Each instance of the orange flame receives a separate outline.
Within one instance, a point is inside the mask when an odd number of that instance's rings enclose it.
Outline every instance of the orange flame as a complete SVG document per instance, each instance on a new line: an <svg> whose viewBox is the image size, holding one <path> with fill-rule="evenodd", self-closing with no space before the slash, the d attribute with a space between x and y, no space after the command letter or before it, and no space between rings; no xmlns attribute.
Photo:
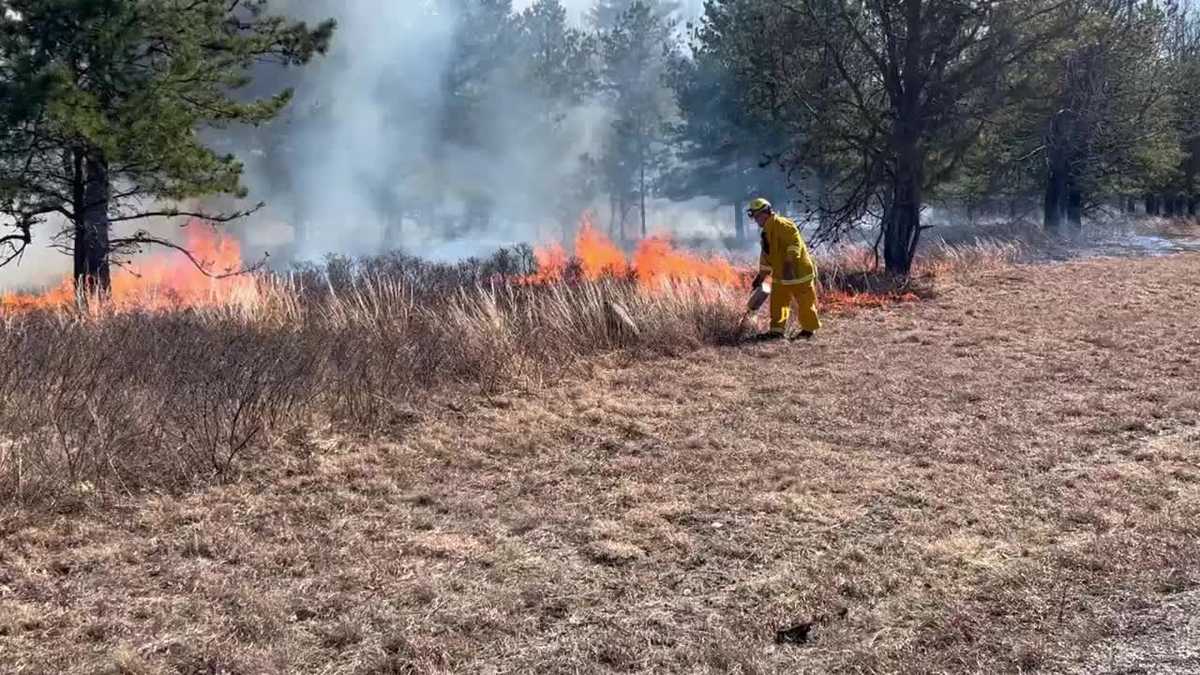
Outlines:
<svg viewBox="0 0 1200 675"><path fill-rule="evenodd" d="M250 276L237 276L224 279L216 279L202 272L176 252L158 252L142 263L113 269L111 302L107 306L119 310L166 310L184 307L201 307L227 304L240 294L256 292L256 280ZM197 222L189 223L184 246L211 275L219 275L244 269L240 246L236 240L223 236L212 228ZM62 309L72 306L76 301L73 279L69 276L56 286L40 294L6 293L0 297L0 311L15 312L43 309Z"/></svg>
<svg viewBox="0 0 1200 675"><path fill-rule="evenodd" d="M40 294L22 294L7 292L0 297L0 310L7 312L24 312L38 309L61 308L68 306L74 302L75 298L74 285L71 277L66 277L60 283Z"/></svg>
<svg viewBox="0 0 1200 675"><path fill-rule="evenodd" d="M556 243L551 245L536 248L534 253L537 264L537 272L523 280L525 284L552 284L562 282L569 262L569 258L562 246Z"/></svg>
<svg viewBox="0 0 1200 675"><path fill-rule="evenodd" d="M656 236L640 241L631 261L611 240L594 227L590 215L584 215L574 243L575 255L582 277L591 282L605 277L621 278L633 275L644 288L656 288L669 281L703 280L723 286L734 286L745 283L751 273L736 268L728 261L718 257L704 258L676 249L667 237ZM571 260L561 245L553 244L534 249L539 271L523 280L528 284L558 283L564 280Z"/></svg>
<svg viewBox="0 0 1200 675"><path fill-rule="evenodd" d="M912 292L861 292L851 293L844 291L826 291L820 295L820 302L823 310L835 314L849 314L861 309L875 309L897 304L916 302L920 301L920 297Z"/></svg>
<svg viewBox="0 0 1200 675"><path fill-rule="evenodd" d="M594 227L590 215L584 214L574 245L580 273L585 280L593 281L607 277L635 277L640 286L651 291L673 281L701 280L713 285L726 288L746 288L755 271L738 267L722 257L705 258L675 248L668 237L654 236L640 241L630 261L610 239ZM850 292L825 288L818 296L822 311L833 314L849 314L859 310L917 301L919 297L910 292ZM534 249L539 271L521 281L527 284L552 284L566 281L572 260L562 246L556 243ZM869 252L854 252L842 262L865 269L869 268Z"/></svg>
<svg viewBox="0 0 1200 675"><path fill-rule="evenodd" d="M633 267L640 282L646 286L660 285L668 280L701 279L723 286L733 287L742 284L748 272L740 272L728 261L718 257L703 259L674 248L668 239L661 237L650 237L640 242L635 254Z"/></svg>
<svg viewBox="0 0 1200 675"><path fill-rule="evenodd" d="M584 276L589 280L593 280L608 276L617 277L625 276L629 270L629 266L622 251L605 236L594 228L589 215L585 215L575 242L576 255L579 259Z"/></svg>
<svg viewBox="0 0 1200 675"><path fill-rule="evenodd" d="M535 248L538 271L518 281L531 286L564 283L576 274L590 282L608 277L634 278L642 288L652 291L676 281L704 281L710 288L746 288L753 271L738 267L722 257L701 257L675 248L667 237L657 236L640 241L630 260L612 241L594 227L589 216L584 216L574 244L574 260L559 243ZM257 297L257 278L248 274L217 280L203 273L176 252L162 250L136 266L114 268L111 299L103 307L119 311L140 310L166 311L171 309L222 306ZM210 274L218 275L243 269L242 253L236 240L223 236L211 227L193 221L188 229L184 245ZM69 277L41 294L0 294L0 314L43 309L65 309L75 306L74 280ZM841 313L918 300L912 293L851 293L828 289L819 296L823 312Z"/></svg>

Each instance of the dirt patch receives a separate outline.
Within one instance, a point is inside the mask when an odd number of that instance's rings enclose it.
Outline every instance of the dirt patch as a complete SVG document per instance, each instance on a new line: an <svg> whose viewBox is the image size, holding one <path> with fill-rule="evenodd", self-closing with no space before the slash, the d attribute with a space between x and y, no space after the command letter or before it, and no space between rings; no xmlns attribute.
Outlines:
<svg viewBox="0 0 1200 675"><path fill-rule="evenodd" d="M1169 597L1160 605L1130 612L1119 619L1119 627L1116 635L1096 647L1094 656L1070 672L1110 675L1140 673L1152 673L1166 675L1189 675L1200 671L1200 591L1191 591Z"/></svg>
<svg viewBox="0 0 1200 675"><path fill-rule="evenodd" d="M832 319L817 340L701 350L677 359L581 364L572 382L551 389L442 402L388 443L344 438L285 447L255 461L241 482L173 499L152 496L84 503L73 514L11 511L0 514L0 662L14 672L629 672L1017 672L1081 663L1130 625L1131 609L1161 607L1200 584L1200 449L1192 441L1200 415L1200 282L1195 255L1140 261L1095 261L988 272L924 301Z"/></svg>

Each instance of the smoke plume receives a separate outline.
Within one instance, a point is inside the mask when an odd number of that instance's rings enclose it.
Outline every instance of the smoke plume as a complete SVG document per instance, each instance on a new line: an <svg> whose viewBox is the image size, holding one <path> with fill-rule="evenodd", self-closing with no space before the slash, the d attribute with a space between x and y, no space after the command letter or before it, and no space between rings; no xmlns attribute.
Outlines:
<svg viewBox="0 0 1200 675"><path fill-rule="evenodd" d="M245 97L269 96L287 85L295 88L296 99L280 119L262 128L203 130L204 137L217 151L234 153L245 162L250 199L268 203L255 217L227 228L248 246L248 259L268 251L275 260L318 259L327 253L362 255L397 249L441 261L488 253L501 245L552 240L571 227L584 209L607 204L589 162L598 159L611 118L603 102L591 95L566 106L526 87L518 62L480 63L461 58L462 48L485 35L473 31L461 8L485 4L474 0L281 0L270 5L281 14L314 22L333 16L340 23L329 54L302 68L259 67ZM70 258L48 248L49 234L63 229L58 222L46 224L23 262L0 273L0 286L11 289L53 283L70 272ZM656 226L666 225L685 236L713 230L730 219L717 205L661 205L653 209ZM486 96L474 102L470 125L454 118L471 92L453 89L462 68L488 70ZM562 0L571 26L588 31L587 15L595 0ZM677 18L682 22L699 14L703 0L686 0ZM177 224L154 224L155 233L182 241ZM528 121L550 115L557 121L549 133ZM535 0L514 0L513 12L521 12ZM211 208L240 206L216 198L207 204ZM135 223L116 227L116 234L148 225Z"/></svg>
<svg viewBox="0 0 1200 675"><path fill-rule="evenodd" d="M598 158L609 118L603 104L591 98L565 108L525 86L519 60L492 66L484 96L476 105L468 129L457 128L455 78L466 76L458 70L488 64L465 63L456 50L473 39L469 18L453 9L479 2L373 0L294 2L280 7L291 16L314 20L332 16L340 22L334 46L329 56L283 79L296 87L297 98L287 116L255 139L247 180L252 196L270 204L265 216L241 229L249 243L270 247L291 238L294 257L309 259L328 253L368 254L397 248L437 260L485 253L499 246L553 238L584 209L603 201L594 188L588 193L585 158ZM587 29L587 13L595 0L566 0L563 4L573 27ZM688 212L688 223L724 221L728 215ZM550 133L526 122L551 114L558 121ZM701 0L693 0L679 16L684 21L699 11ZM514 13L532 4L534 0L515 0Z"/></svg>

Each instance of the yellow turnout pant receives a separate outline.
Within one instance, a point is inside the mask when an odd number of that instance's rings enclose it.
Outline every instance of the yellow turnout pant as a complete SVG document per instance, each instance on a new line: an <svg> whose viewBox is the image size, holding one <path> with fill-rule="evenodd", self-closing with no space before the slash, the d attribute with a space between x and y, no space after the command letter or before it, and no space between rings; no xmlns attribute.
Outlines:
<svg viewBox="0 0 1200 675"><path fill-rule="evenodd" d="M821 326L816 307L816 297L815 282L811 280L798 283L776 282L772 288L770 298L771 332L781 334L785 332L791 313L791 307L794 302L798 307L797 320L802 330L816 332Z"/></svg>

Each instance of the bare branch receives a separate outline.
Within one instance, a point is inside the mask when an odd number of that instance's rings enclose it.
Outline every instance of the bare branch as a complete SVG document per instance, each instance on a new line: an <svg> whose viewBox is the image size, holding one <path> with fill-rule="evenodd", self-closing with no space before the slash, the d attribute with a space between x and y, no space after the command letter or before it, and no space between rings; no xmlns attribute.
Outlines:
<svg viewBox="0 0 1200 675"><path fill-rule="evenodd" d="M112 223L125 222L157 217L171 218L176 217L186 217L195 218L215 223L227 223L250 216L265 207L265 202L261 202L250 209L224 214L216 214L175 209L167 209L159 211L142 212L134 215L113 217L108 220Z"/></svg>
<svg viewBox="0 0 1200 675"><path fill-rule="evenodd" d="M263 269L270 255L265 253L263 259L249 266L236 270L219 273L212 273L206 266L206 261L200 260L190 250L183 246L162 238L154 236L144 231L140 231L129 237L115 239L110 241L110 252L127 255L140 252L143 246L159 246L173 250L183 254L194 267L207 277L214 279L223 279L252 273Z"/></svg>
<svg viewBox="0 0 1200 675"><path fill-rule="evenodd" d="M8 247L8 254L0 262L0 267L4 267L15 260L20 258L31 243L31 237L28 229L24 229L21 233L6 236L0 239L0 247Z"/></svg>

